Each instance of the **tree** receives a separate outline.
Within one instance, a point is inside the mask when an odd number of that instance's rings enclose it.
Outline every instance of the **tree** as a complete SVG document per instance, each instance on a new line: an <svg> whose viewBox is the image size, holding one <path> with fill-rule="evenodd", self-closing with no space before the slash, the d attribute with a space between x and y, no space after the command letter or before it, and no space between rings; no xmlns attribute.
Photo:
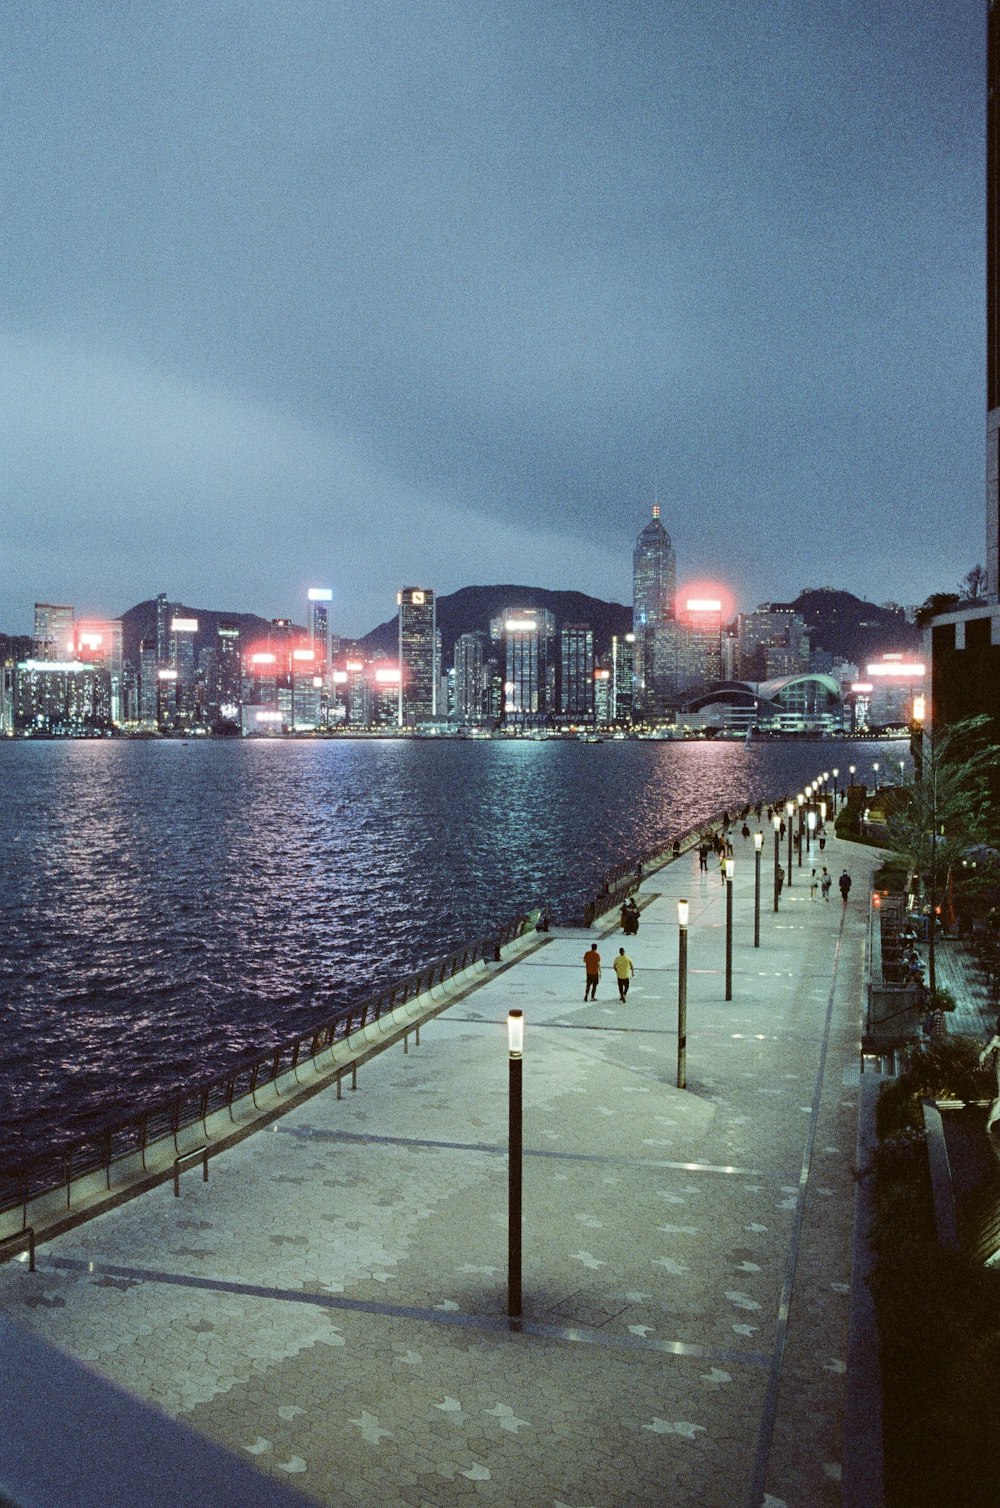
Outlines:
<svg viewBox="0 0 1000 1508"><path fill-rule="evenodd" d="M932 593L916 610L915 618L918 625L923 626L932 618L939 614L951 611L958 607L960 600L959 593L940 593Z"/></svg>
<svg viewBox="0 0 1000 1508"><path fill-rule="evenodd" d="M936 735L932 725L923 739L923 747L915 752L915 779L899 808L888 817L889 845L927 885L930 905L929 948L929 988L936 990L935 920L941 879L969 847L990 841L997 815L991 801L989 774L1000 758L1000 746L985 743L985 730L990 720L982 716L959 722Z"/></svg>
<svg viewBox="0 0 1000 1508"><path fill-rule="evenodd" d="M963 578L959 588L963 600L977 602L984 600L987 594L988 584L987 574L982 564L976 564Z"/></svg>

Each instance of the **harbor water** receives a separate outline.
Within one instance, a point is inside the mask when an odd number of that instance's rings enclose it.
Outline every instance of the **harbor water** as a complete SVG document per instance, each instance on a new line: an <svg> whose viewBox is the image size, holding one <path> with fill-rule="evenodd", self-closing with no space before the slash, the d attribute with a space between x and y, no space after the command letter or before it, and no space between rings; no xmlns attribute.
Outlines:
<svg viewBox="0 0 1000 1508"><path fill-rule="evenodd" d="M0 1169L163 1098L181 1084L216 1076L234 1061L323 1020L331 1011L492 930L514 915L546 904L556 920L579 917L611 865L672 842L719 812L773 799L836 765L870 780L873 760L897 780L905 744L822 742L472 741L426 740L6 742L0 746L0 1045Z"/></svg>

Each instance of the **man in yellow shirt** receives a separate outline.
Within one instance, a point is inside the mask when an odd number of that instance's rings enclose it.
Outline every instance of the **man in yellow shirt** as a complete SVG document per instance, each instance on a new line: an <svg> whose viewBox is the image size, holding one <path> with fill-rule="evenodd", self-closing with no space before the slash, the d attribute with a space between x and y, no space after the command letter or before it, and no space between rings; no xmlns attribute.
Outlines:
<svg viewBox="0 0 1000 1508"><path fill-rule="evenodd" d="M620 948L618 956L614 959L613 966L617 978L620 1000L624 1003L626 999L631 979L636 974L633 962L626 954L624 948Z"/></svg>

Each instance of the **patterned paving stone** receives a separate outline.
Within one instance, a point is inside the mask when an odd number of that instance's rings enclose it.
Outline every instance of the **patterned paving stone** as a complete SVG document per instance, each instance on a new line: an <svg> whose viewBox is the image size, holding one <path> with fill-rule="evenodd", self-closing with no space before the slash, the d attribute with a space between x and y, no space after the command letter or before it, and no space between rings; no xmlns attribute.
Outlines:
<svg viewBox="0 0 1000 1508"><path fill-rule="evenodd" d="M639 972L625 1008L605 989L595 1006L581 1002L583 934L552 933L549 943L429 1023L409 1053L387 1052L361 1069L357 1094L320 1095L212 1162L210 1182L185 1181L180 1202L167 1187L110 1212L44 1247L34 1277L16 1262L0 1269L0 1302L11 1315L321 1503L593 1505L745 1503L755 1480L777 1505L837 1502L850 1275L855 1097L844 1093L844 1069L854 1061L863 951L862 909L812 908L792 894L778 919L762 917L762 948L753 950L748 896L737 896L733 1002L721 1000L721 893L684 860L646 881L653 898L631 951ZM506 1323L507 1067L503 1020L513 1002L526 1009L523 1318L517 1330ZM675 1089L676 896L691 900L688 1090ZM850 854L858 895L867 857Z"/></svg>

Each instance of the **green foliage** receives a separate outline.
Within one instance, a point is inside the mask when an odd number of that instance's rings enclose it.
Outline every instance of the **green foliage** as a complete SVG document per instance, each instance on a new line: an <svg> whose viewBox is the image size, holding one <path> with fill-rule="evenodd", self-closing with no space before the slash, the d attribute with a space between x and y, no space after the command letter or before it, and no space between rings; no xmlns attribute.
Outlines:
<svg viewBox="0 0 1000 1508"><path fill-rule="evenodd" d="M905 890L910 871L896 860L891 859L886 861L873 873L872 884L874 890L885 891L893 893L899 893Z"/></svg>
<svg viewBox="0 0 1000 1508"><path fill-rule="evenodd" d="M988 1067L981 1067L978 1060L981 1044L971 1037L954 1036L915 1044L908 1049L906 1069L898 1077L883 1086L877 1108L876 1127L880 1139L894 1136L904 1131L923 1131L922 1102L925 1098L968 1100L992 1098L994 1080ZM950 991L937 992L950 996Z"/></svg>
<svg viewBox="0 0 1000 1508"><path fill-rule="evenodd" d="M877 1113L881 1140L871 1161L872 1240L877 1259L870 1284L878 1316L883 1382L886 1501L890 1508L995 1508L1000 1499L1000 1275L939 1249L934 1229L933 1204L920 1109L922 1097L981 1098L989 1091L990 1076L978 1067L978 1043L962 1038L914 1047L904 1074L883 1089Z"/></svg>
<svg viewBox="0 0 1000 1508"><path fill-rule="evenodd" d="M847 805L838 813L835 824L835 832L837 837L844 838L853 838L859 835L861 808L856 802Z"/></svg>
<svg viewBox="0 0 1000 1508"><path fill-rule="evenodd" d="M996 823L989 787L989 773L1000 759L1000 748L984 742L988 719L980 717L960 723L925 743L922 780L903 789L894 810L887 814L888 844L913 871L943 873L949 865L958 865L965 849L985 841Z"/></svg>

